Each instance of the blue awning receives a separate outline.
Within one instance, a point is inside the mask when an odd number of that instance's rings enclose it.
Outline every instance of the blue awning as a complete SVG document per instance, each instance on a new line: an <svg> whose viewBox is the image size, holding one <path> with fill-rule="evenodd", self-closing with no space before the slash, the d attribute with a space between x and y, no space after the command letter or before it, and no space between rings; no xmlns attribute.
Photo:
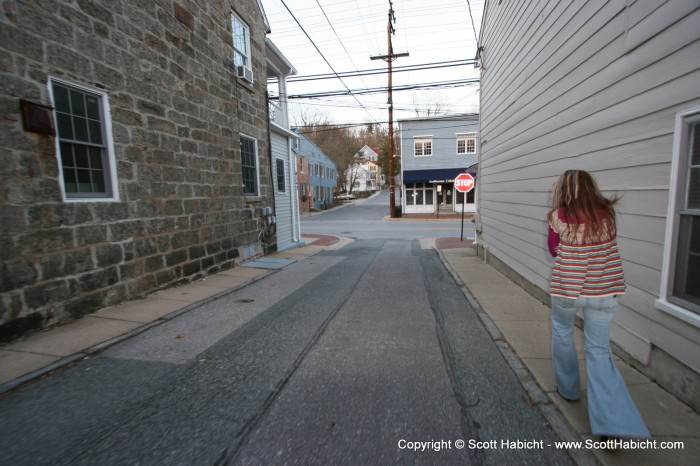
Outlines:
<svg viewBox="0 0 700 466"><path fill-rule="evenodd" d="M405 170L403 173L403 184L414 183L434 183L453 182L457 175L467 172L476 178L476 165L470 167L460 168L435 169L417 170Z"/></svg>

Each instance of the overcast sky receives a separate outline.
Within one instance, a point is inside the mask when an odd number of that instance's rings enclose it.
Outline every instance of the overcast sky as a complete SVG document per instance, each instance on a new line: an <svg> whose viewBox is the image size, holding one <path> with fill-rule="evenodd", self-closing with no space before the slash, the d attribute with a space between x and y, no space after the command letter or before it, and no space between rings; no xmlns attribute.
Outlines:
<svg viewBox="0 0 700 466"><path fill-rule="evenodd" d="M393 62L394 120L415 117L415 103L422 105L438 102L448 107L448 113L478 113L478 84L458 87L398 91L399 87L478 78L479 74L472 64L426 70L399 72L400 67L473 59L476 54L476 38L479 34L484 0L392 0L396 19L392 41L394 54L408 52L410 56L398 58ZM371 56L386 55L388 51L387 34L389 0L261 0L272 30L268 36L295 68L300 76L353 72L376 69L387 70L387 62L380 60L370 60ZM292 123L299 117L300 108L321 113L336 123L386 123L388 119L387 92L377 94L289 100ZM372 75L288 83L288 95L388 87L387 73ZM270 89L276 92L276 85Z"/></svg>

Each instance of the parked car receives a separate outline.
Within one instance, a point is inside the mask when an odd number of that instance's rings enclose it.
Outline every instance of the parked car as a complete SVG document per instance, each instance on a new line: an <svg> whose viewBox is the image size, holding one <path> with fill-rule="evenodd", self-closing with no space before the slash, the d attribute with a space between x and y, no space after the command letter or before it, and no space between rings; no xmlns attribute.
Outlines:
<svg viewBox="0 0 700 466"><path fill-rule="evenodd" d="M356 198L356 197L354 194L350 193L342 193L336 196L337 201L338 200L352 200Z"/></svg>

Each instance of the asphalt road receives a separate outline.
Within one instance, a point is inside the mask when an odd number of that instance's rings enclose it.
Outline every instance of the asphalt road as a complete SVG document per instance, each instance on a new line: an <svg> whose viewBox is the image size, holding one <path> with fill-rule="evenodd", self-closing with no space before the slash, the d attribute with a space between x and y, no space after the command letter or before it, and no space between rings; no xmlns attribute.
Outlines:
<svg viewBox="0 0 700 466"><path fill-rule="evenodd" d="M338 251L324 251L160 325L88 359L0 399L0 464L24 465L377 464L572 464L565 450L550 448L502 448L501 441L534 441L552 445L557 438L523 390L516 377L434 251L420 249L418 241L398 239L361 239Z"/></svg>
<svg viewBox="0 0 700 466"><path fill-rule="evenodd" d="M324 212L319 215L309 217L302 214L301 228L303 233L338 235L358 239L403 239L407 240L429 238L460 237L462 223L458 220L441 218L427 221L411 220L401 218L394 221L383 220L390 214L388 191L383 191L368 199L360 199L331 210ZM469 220L464 221L464 239L474 239L474 224ZM396 200L398 205L399 199L397 195Z"/></svg>

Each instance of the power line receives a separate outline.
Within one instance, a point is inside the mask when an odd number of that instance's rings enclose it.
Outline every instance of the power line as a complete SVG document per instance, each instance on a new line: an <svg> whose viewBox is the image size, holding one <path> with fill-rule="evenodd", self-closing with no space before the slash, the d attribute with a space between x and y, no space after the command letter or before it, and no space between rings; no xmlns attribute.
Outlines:
<svg viewBox="0 0 700 466"><path fill-rule="evenodd" d="M474 33L476 43L478 46L478 38L475 27L474 20L472 14L471 5L470 0L467 0L467 3L470 17L472 26Z"/></svg>
<svg viewBox="0 0 700 466"><path fill-rule="evenodd" d="M322 58L333 72L336 76L338 74L320 50L313 41L287 5L284 0L280 0L289 13L302 31L317 51ZM339 76L338 78L352 96L352 93ZM373 115L363 106L368 115L374 120ZM355 98L362 107L362 103L355 97Z"/></svg>
<svg viewBox="0 0 700 466"><path fill-rule="evenodd" d="M370 69L353 72L340 72L336 74L321 74L301 76L296 76L287 78L288 83L318 80L334 79L338 77L357 77L370 75L383 74L387 73L387 69ZM464 59L462 60L456 60L413 65L398 66L392 69L393 72L398 72L417 71L471 65L475 63L475 59Z"/></svg>
<svg viewBox="0 0 700 466"><path fill-rule="evenodd" d="M316 0L317 3L328 23L332 30L342 47L351 63L357 72L360 73L356 66L346 48L327 15L325 11L318 0ZM363 79L361 78L363 85L367 86ZM372 98L375 103L377 103L373 96ZM357 76L363 76L358 74Z"/></svg>
<svg viewBox="0 0 700 466"><path fill-rule="evenodd" d="M291 100L296 99L307 99L323 97L328 97L348 95L355 96L361 95L387 92L388 87L380 87L350 90L346 87L347 91L337 91L319 92L302 94L288 95L287 99ZM392 87L394 91L398 91L422 89L434 88L438 87L443 88L449 88L460 87L479 83L481 81L477 78L470 79L436 82L430 83L414 84ZM270 98L274 100L277 97L271 96Z"/></svg>

